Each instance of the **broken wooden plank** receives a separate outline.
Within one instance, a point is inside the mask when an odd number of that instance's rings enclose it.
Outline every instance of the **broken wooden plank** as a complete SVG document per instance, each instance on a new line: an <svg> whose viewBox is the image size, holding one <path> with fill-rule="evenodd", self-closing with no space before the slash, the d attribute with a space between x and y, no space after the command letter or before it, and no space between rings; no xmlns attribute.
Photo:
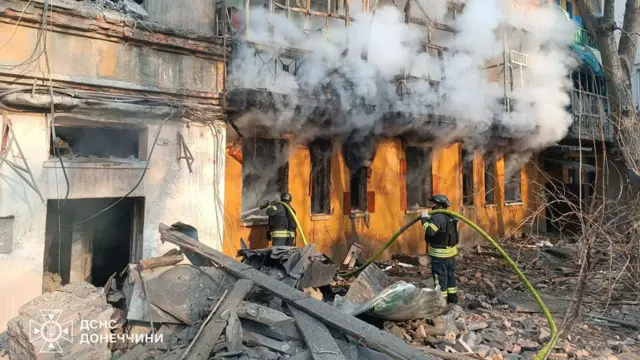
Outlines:
<svg viewBox="0 0 640 360"><path fill-rule="evenodd" d="M283 341L296 340L301 340L303 339L295 323L296 322L287 323L277 326L272 327L261 323L246 319L241 319L241 322L244 329L254 332L279 340Z"/></svg>
<svg viewBox="0 0 640 360"><path fill-rule="evenodd" d="M263 335L245 329L243 341L248 345L259 346L265 347L276 352L283 354L290 355L296 352L302 350L298 347L295 347L290 344L286 342L275 340Z"/></svg>
<svg viewBox="0 0 640 360"><path fill-rule="evenodd" d="M156 268L161 267L175 265L179 263L184 260L184 255L173 255L169 256L165 256L146 259L139 262L143 270L147 270Z"/></svg>
<svg viewBox="0 0 640 360"><path fill-rule="evenodd" d="M430 360L435 358L407 345L404 341L357 318L349 316L326 303L320 302L285 284L262 273L257 270L201 243L161 223L159 227L162 241L170 242L186 250L198 253L206 257L237 278L250 279L267 291L294 307L304 311L328 325L341 331L355 338L362 344L398 360L407 359L417 360L419 359Z"/></svg>
<svg viewBox="0 0 640 360"><path fill-rule="evenodd" d="M254 281L241 279L236 282L232 290L216 312L212 319L204 328L201 337L196 340L191 353L188 358L190 360L204 360L208 359L218 339L226 327L227 323L221 316L226 310L235 311L238 305L250 290Z"/></svg>
<svg viewBox="0 0 640 360"><path fill-rule="evenodd" d="M289 308L293 315L300 331L302 334L314 360L346 360L338 345L325 325L321 322L315 319L301 310L291 306Z"/></svg>
<svg viewBox="0 0 640 360"><path fill-rule="evenodd" d="M251 320L263 324L270 326L279 326L285 323L293 323L294 319L279 311L262 305L246 301L244 301L238 306L237 313L238 317Z"/></svg>

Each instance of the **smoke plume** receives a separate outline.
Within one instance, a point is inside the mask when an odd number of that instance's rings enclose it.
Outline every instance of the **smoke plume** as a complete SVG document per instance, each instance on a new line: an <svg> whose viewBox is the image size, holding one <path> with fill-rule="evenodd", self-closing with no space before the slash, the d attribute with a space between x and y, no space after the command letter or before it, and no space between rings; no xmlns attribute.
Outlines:
<svg viewBox="0 0 640 360"><path fill-rule="evenodd" d="M467 0L462 12L454 19L444 0L418 0L421 6L412 6L411 16L446 24L455 29L455 33L433 30L431 42L446 48L440 60L436 51L425 51L426 28L404 23L403 5L378 3L375 13L358 11L359 3L352 0L350 14L354 19L347 28L342 20L330 19L330 29L324 30L324 17L312 16L306 27L302 16L287 18L284 11L270 16L264 8L252 8L250 19L250 35L253 42L272 45L271 50L257 57L251 44L236 43L230 68L229 89L251 88L267 90L278 95L271 98L270 103L277 110L260 116L249 115L237 122L241 126L263 125L267 129L297 133L309 139L314 137L353 134L390 136L409 135L443 142L463 141L467 149L484 151L490 148L503 154L520 154L511 158L523 158L560 140L565 136L573 118L565 110L569 102L568 90L572 87L567 75L577 63L571 55L569 46L573 39L573 27L557 7L550 5L539 7L523 5L528 1L508 0ZM263 59L282 56L291 48L307 51L295 75L272 65L265 69ZM322 122L317 123L318 109L303 105L310 98L315 98L331 112ZM505 48L518 53L506 52L506 58L517 57L520 63L504 70L502 65ZM406 78L402 86L398 86L398 77ZM509 109L505 105L505 87L507 92ZM504 76L511 80L505 86Z"/></svg>

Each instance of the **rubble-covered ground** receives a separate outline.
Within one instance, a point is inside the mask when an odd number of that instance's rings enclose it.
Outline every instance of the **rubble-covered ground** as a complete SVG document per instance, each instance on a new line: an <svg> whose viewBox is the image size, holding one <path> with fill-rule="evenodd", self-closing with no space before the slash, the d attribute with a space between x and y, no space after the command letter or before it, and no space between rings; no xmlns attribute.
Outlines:
<svg viewBox="0 0 640 360"><path fill-rule="evenodd" d="M46 293L23 306L8 326L8 332L0 335L0 357L19 360L42 359L112 359L119 360L162 359L166 360L201 359L387 360L392 359L531 359L549 340L551 335L544 316L513 271L496 251L488 247L465 248L458 257L457 270L459 302L457 306L445 306L431 279L428 257L394 254L394 260L376 263L356 277L345 279L336 274L337 266L312 245L302 248L275 247L261 250L240 250L243 264L199 243L173 228L161 231L162 239L180 247L160 257L131 264L119 274L114 274L103 289L83 282L73 283ZM567 338L562 340L551 350L550 359L640 359L640 306L622 280L610 287L611 279L620 279L617 272L608 270L606 254L596 256L589 289L584 296L583 314ZM537 289L560 326L579 278L576 250L573 245L548 239L527 238L503 242L504 247ZM54 314L60 327L42 328L49 313ZM163 341L153 342L147 340L159 336ZM37 336L34 327L47 336ZM78 326L83 320L92 327ZM43 353L42 349L60 351ZM110 327L94 326L107 323Z"/></svg>
<svg viewBox="0 0 640 360"><path fill-rule="evenodd" d="M489 244L464 250L457 260L459 307L452 316L452 326L428 319L421 319L399 323L385 323L386 328L412 345L432 347L458 355L462 353L487 358L530 359L550 338L547 322L533 298L508 264ZM588 290L583 299L582 315L565 341L560 341L551 352L550 358L595 358L599 357L638 358L640 353L640 300L619 280L614 288L610 286L619 274L608 270L608 261L603 253L593 259L601 264L590 276ZM576 246L562 241L556 242L552 239L527 238L507 240L501 244L538 291L560 327L571 301L579 276ZM395 255L395 261L379 262L378 266L394 280L402 280L424 285L432 285L427 257ZM340 284L347 287L350 281L344 281Z"/></svg>

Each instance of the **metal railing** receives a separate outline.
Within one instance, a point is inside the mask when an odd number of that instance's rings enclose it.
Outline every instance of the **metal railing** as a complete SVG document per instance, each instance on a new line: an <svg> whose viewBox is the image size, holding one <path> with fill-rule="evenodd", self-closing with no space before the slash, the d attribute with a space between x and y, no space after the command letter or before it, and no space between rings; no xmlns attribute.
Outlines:
<svg viewBox="0 0 640 360"><path fill-rule="evenodd" d="M594 38L584 29L582 28L578 28L575 34L574 43L575 43L579 45L585 46L593 48L597 48L597 45Z"/></svg>
<svg viewBox="0 0 640 360"><path fill-rule="evenodd" d="M606 96L574 89L571 94L571 112L574 118L573 122L569 129L568 137L575 139L594 139L599 140L604 137L605 141L613 141L613 125L611 121L608 101Z"/></svg>

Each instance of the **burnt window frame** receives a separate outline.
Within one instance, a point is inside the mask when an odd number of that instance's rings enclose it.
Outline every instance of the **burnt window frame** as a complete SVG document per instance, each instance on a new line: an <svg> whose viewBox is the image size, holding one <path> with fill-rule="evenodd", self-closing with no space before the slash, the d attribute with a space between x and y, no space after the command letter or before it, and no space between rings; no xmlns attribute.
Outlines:
<svg viewBox="0 0 640 360"><path fill-rule="evenodd" d="M259 142L270 142L273 146L273 154L270 156L275 159L279 149L285 157L283 164L277 168L278 175L276 181L278 188L277 193L289 192L289 157L290 143L289 139L278 138L244 137L241 146L243 157L241 175L241 190L240 219L244 225L248 226L255 225L263 225L267 223L268 217L264 212L256 211L246 215L245 212L260 205L263 200L277 200L273 198L258 199L254 207L246 208L244 204L245 180L246 175L245 171L248 161L254 161L254 158L256 162L253 166L259 169L265 167L260 165L262 160L254 157L253 153L259 153L265 156L269 156L268 151L257 149ZM247 151L251 146L255 147L252 151ZM255 215L251 218L247 219L247 215ZM268 162L272 159L267 159L263 162Z"/></svg>
<svg viewBox="0 0 640 360"><path fill-rule="evenodd" d="M349 208L351 214L363 213L368 212L369 208L368 199L368 176L369 168L363 166L359 168L354 172L350 173L349 198Z"/></svg>
<svg viewBox="0 0 640 360"><path fill-rule="evenodd" d="M103 129L129 131L133 131L137 132L137 153L134 158L126 157L98 157L94 155L83 156L79 156L71 158L64 155L60 156L66 165L72 167L82 166L82 164L99 163L110 163L110 164L126 166L146 163L148 159L149 131L149 126L126 122L106 121L98 121L68 116L56 116L54 124L54 128L80 128ZM60 158L57 154L53 144L54 138L51 123L49 120L48 132L47 155L49 164L45 164L45 167L58 163ZM58 131L54 131L57 138L58 136Z"/></svg>
<svg viewBox="0 0 640 360"><path fill-rule="evenodd" d="M434 150L431 145L418 145L406 144L403 149L405 160L405 178L404 178L406 209L407 213L419 212L429 208L429 198L434 194L433 179L433 170ZM416 151L415 159L421 158L428 159L428 173L420 173L416 176L424 175L424 177L416 182L422 182L422 186L410 186L409 181L411 169L423 169L419 166L412 166L409 153ZM417 193L422 194L417 196L424 198L418 200L425 202L417 207L413 207L414 204L410 204L410 196ZM422 190L417 190L418 187ZM410 152L407 151L411 148Z"/></svg>
<svg viewBox="0 0 640 360"><path fill-rule="evenodd" d="M311 165L310 176L310 199L311 197L310 211L311 215L330 215L332 211L331 206L331 176L332 172L331 165L333 153L333 139L316 139L308 144Z"/></svg>
<svg viewBox="0 0 640 360"><path fill-rule="evenodd" d="M488 153L483 156L484 167L483 171L484 183L484 201L486 206L497 206L497 201L496 197L497 193L496 191L497 179L497 160L494 154Z"/></svg>
<svg viewBox="0 0 640 360"><path fill-rule="evenodd" d="M460 154L461 177L462 187L462 198L463 206L471 207L476 205L475 198L475 152L470 152L461 147ZM471 157L471 160L464 160L470 157Z"/></svg>
<svg viewBox="0 0 640 360"><path fill-rule="evenodd" d="M522 189L522 172L523 168L521 166L511 174L512 175L508 178L505 176L503 183L504 189L504 204L518 204L523 202ZM513 198L510 197L513 195Z"/></svg>

